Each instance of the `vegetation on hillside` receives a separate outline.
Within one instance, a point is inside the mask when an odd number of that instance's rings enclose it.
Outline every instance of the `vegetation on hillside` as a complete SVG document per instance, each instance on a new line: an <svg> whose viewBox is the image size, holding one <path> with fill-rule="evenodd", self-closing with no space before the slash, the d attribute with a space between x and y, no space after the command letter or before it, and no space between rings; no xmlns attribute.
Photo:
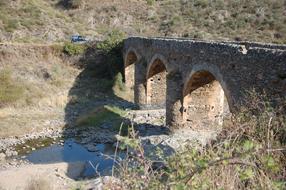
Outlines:
<svg viewBox="0 0 286 190"><path fill-rule="evenodd" d="M85 44L75 44L70 42L66 42L63 48L63 52L70 56L82 55L85 51L87 47Z"/></svg>
<svg viewBox="0 0 286 190"><path fill-rule="evenodd" d="M84 30L84 34L88 34L90 31L86 24L81 23L80 19L74 18L65 13L63 9L58 8L57 4L53 1L36 0L16 1L10 1L0 0L0 41L32 42L46 42L44 41L54 42L63 41L69 39L70 35L77 33L82 33Z"/></svg>
<svg viewBox="0 0 286 190"><path fill-rule="evenodd" d="M40 0L10 1L0 0L0 40L28 42L47 41L65 41L73 34L78 33L89 36L93 39L102 39L110 31L116 29L123 31L129 35L158 36L186 37L204 39L243 40L280 43L286 43L286 5L284 1L280 0L256 0L252 1L242 0L211 0L162 0L158 1L152 0L145 0L133 1L119 0L115 1L107 0L103 2L99 0L64 0L50 1Z"/></svg>
<svg viewBox="0 0 286 190"><path fill-rule="evenodd" d="M254 1L240 0L241 1L233 0L226 1L222 0L209 1L207 0L196 0L182 1L163 1L162 5L164 7L161 14L165 16L165 21L161 22L160 31L168 35L176 34L185 37L208 39L222 39L227 38L233 40L248 40L274 42L281 43L285 43L286 35L285 37L286 29L285 25L286 21L286 6L284 2L280 0L275 0L271 1L265 0Z"/></svg>

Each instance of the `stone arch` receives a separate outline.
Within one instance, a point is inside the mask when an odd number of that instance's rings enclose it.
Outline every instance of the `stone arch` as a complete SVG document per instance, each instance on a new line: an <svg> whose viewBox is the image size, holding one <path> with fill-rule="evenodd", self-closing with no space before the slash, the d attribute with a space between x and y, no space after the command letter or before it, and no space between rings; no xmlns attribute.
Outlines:
<svg viewBox="0 0 286 190"><path fill-rule="evenodd" d="M134 88L135 80L135 65L139 60L140 58L138 54L135 49L131 47L132 48L129 48L125 56L124 61L124 73L125 83L126 87L132 89Z"/></svg>
<svg viewBox="0 0 286 190"><path fill-rule="evenodd" d="M167 81L168 64L167 60L161 55L157 54L152 57L152 58L148 65L146 76L146 99L147 105L148 105L153 108L165 108L166 102L166 94L167 84L166 79Z"/></svg>
<svg viewBox="0 0 286 190"><path fill-rule="evenodd" d="M224 80L218 68L213 65L201 64L203 65L195 65L190 73L184 83L183 94L182 93L183 101L182 99L183 105L182 114L183 124L193 128L197 127L201 129L214 129L218 128L222 126L224 120L230 116L230 111L233 110L231 97Z"/></svg>

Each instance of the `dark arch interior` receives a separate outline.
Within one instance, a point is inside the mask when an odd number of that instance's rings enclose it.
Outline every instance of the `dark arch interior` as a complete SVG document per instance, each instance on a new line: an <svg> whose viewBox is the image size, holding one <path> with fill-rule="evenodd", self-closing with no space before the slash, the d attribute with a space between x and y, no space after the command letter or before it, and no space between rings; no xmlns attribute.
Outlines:
<svg viewBox="0 0 286 190"><path fill-rule="evenodd" d="M147 99L147 104L153 108L165 108L166 100L166 80L167 72L166 68L164 64L160 59L156 59L152 64L147 75L147 85L146 89Z"/></svg>
<svg viewBox="0 0 286 190"><path fill-rule="evenodd" d="M137 57L135 53L132 51L128 53L125 66L126 67L130 66L129 65L133 64L137 61Z"/></svg>
<svg viewBox="0 0 286 190"><path fill-rule="evenodd" d="M185 125L192 128L196 128L208 130L212 130L221 128L224 120L229 114L229 107L222 87L216 79L213 74L205 70L194 73L190 80L185 84L183 95L183 121Z"/></svg>
<svg viewBox="0 0 286 190"><path fill-rule="evenodd" d="M134 88L135 72L135 63L136 63L138 58L137 58L136 54L132 51L128 53L125 64L124 73L125 77L125 81L126 87L132 89Z"/></svg>
<svg viewBox="0 0 286 190"><path fill-rule="evenodd" d="M150 78L159 73L161 73L167 70L166 69L166 68L162 61L158 59L156 59L153 63L151 67L150 68L148 75L148 78Z"/></svg>
<svg viewBox="0 0 286 190"><path fill-rule="evenodd" d="M214 81L215 79L215 78L212 74L207 71L198 71L193 75L191 79L187 84L184 94L185 95L190 93L198 88L199 88Z"/></svg>

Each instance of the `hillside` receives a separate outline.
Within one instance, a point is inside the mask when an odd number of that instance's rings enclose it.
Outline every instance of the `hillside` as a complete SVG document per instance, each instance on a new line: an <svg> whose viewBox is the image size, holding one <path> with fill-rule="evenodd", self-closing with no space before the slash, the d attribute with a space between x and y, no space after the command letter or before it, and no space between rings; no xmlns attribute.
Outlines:
<svg viewBox="0 0 286 190"><path fill-rule="evenodd" d="M286 3L282 0L263 0L249 1L243 0L239 1L235 0L215 0L211 1L205 0L107 0L16 0L12 1L0 0L0 41L27 42L54 42L67 40L73 34L78 34L86 35L94 39L100 39L104 37L107 32L114 29L119 29L130 35L186 37L204 39L243 40L279 43L286 43Z"/></svg>

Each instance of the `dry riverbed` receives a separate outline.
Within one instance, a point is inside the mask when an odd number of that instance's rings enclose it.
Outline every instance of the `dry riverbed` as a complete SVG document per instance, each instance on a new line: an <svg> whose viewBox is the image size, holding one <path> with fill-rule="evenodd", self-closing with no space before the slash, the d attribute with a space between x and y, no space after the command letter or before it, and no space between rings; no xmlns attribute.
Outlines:
<svg viewBox="0 0 286 190"><path fill-rule="evenodd" d="M92 127L81 129L58 129L48 128L41 132L18 137L9 138L0 140L1 159L0 170L0 183L2 188L7 189L22 189L34 182L30 179L36 179L43 183L42 179L48 179L50 189L63 189L92 187L94 189L100 189L104 183L119 182L111 178L106 177L104 178L93 178L100 175L103 176L110 176L113 162L105 159L103 155L113 156L118 134L114 131L110 130L105 123L98 127ZM145 150L147 157L159 147L163 152L164 156L169 156L176 152L186 145L193 145L206 144L208 140L214 138L213 133L209 131L197 131L190 129L181 130L171 135L169 129L164 126L164 110L149 110L145 111L130 111L126 114L126 118L134 127ZM100 172L93 170L99 162ZM155 156L151 159L161 160ZM83 154L83 158L76 157Z"/></svg>

